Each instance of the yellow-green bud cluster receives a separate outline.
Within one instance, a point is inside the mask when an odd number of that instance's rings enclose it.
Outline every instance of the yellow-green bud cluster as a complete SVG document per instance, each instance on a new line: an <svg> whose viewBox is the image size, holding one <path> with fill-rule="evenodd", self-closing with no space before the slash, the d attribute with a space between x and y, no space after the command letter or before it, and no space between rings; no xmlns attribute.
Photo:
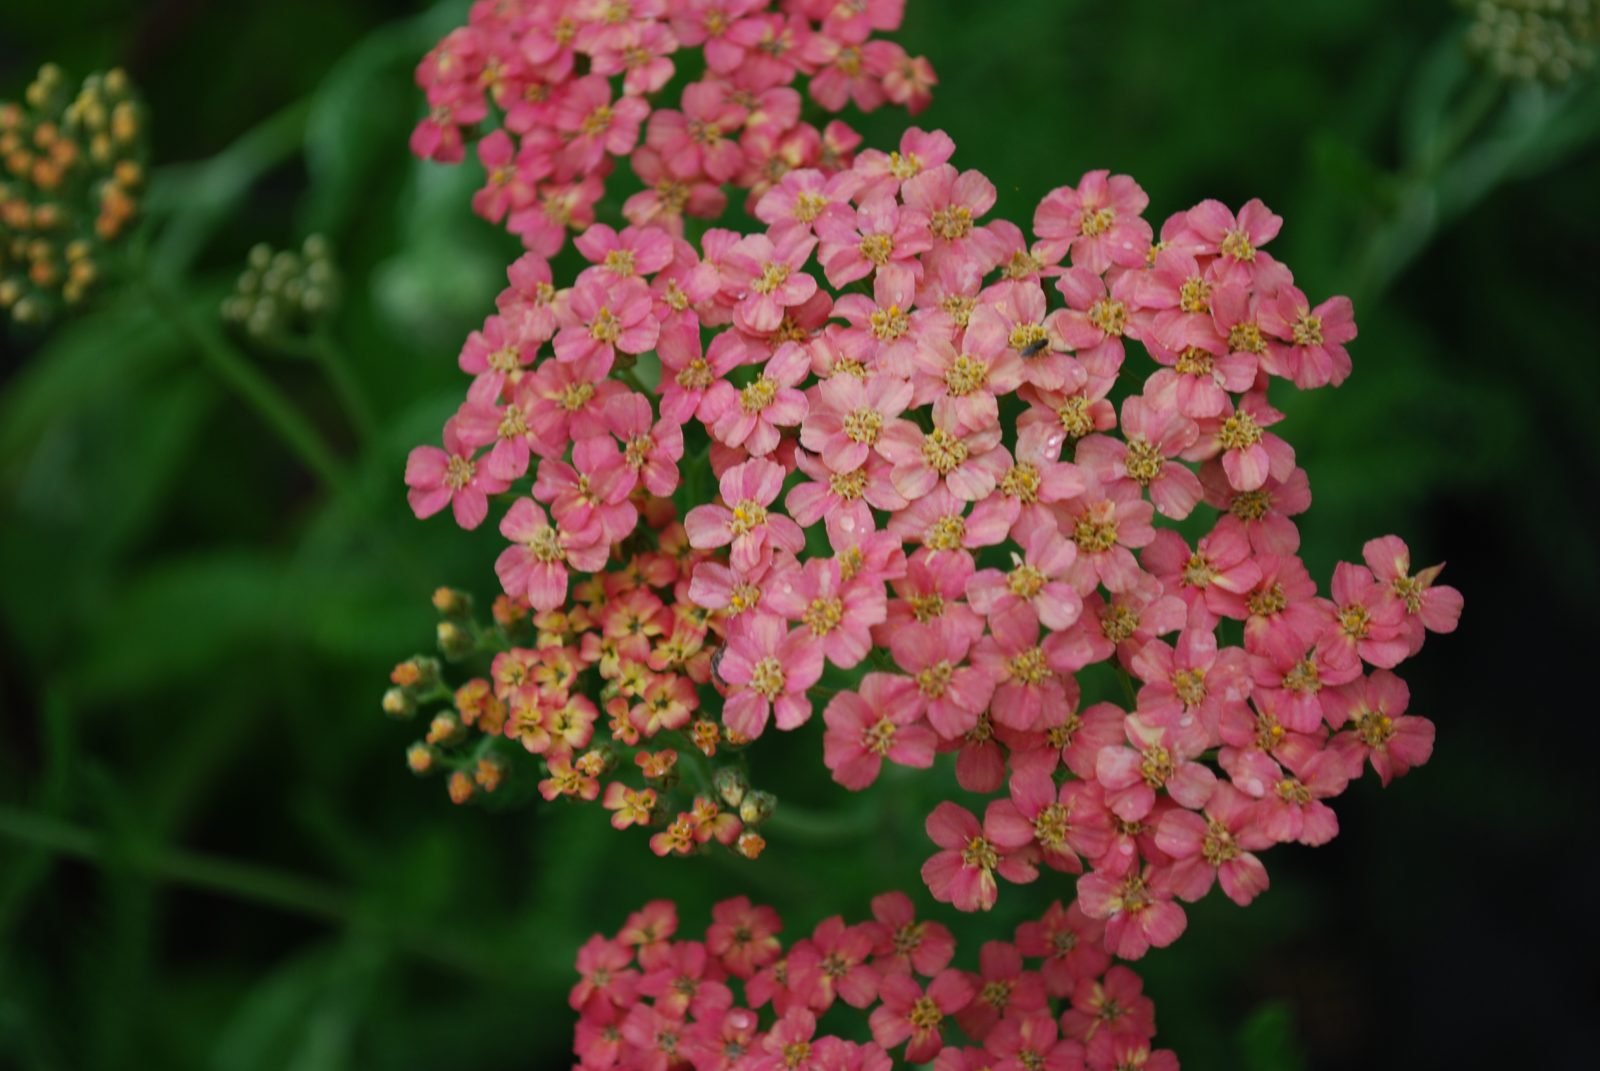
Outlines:
<svg viewBox="0 0 1600 1071"><path fill-rule="evenodd" d="M104 273L105 249L126 236L135 219L146 173L146 124L144 112L125 73L119 70L88 76L74 95L58 66L46 64L26 90L22 102L0 101L0 311L19 323L43 323L60 307L81 304Z"/></svg>
<svg viewBox="0 0 1600 1071"><path fill-rule="evenodd" d="M1468 49L1496 75L1508 79L1564 84L1590 71L1594 67L1596 42L1600 37L1600 0L1468 0L1474 18L1467 35Z"/></svg>
<svg viewBox="0 0 1600 1071"><path fill-rule="evenodd" d="M337 301L339 281L327 240L318 234L307 238L298 251L275 251L263 243L250 250L246 267L237 280L233 294L222 302L223 319L259 339L310 334Z"/></svg>

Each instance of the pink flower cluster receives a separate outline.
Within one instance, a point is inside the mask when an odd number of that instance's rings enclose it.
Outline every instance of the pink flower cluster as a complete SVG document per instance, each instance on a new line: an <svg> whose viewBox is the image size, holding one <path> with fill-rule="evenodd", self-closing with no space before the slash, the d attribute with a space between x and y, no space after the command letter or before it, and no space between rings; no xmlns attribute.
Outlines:
<svg viewBox="0 0 1600 1071"><path fill-rule="evenodd" d="M601 698L671 695L671 717L613 720L616 742L720 708L725 740L738 744L810 721L826 672L824 762L843 786L865 789L887 761L920 768L951 751L964 789L997 794L979 817L947 801L926 822L938 849L922 873L935 897L968 911L993 906L999 881L1032 882L1042 867L1075 875L1082 910L1105 923L1106 949L1129 959L1174 940L1186 924L1181 906L1217 885L1242 904L1267 887L1258 853L1275 842L1324 843L1337 829L1328 803L1370 764L1384 782L1428 758L1434 735L1392 670L1420 649L1426 632L1454 629L1462 601L1393 536L1371 541L1322 596L1296 551L1310 489L1267 397L1274 378L1308 388L1341 382L1355 330L1346 298L1313 304L1266 249L1282 222L1257 201L1235 213L1210 200L1167 219L1158 236L1142 217L1147 197L1131 179L1096 171L1042 199L1029 238L1006 221L983 222L996 193L980 173L956 169L946 135L910 130L895 154L864 150L844 172L792 171L757 201L763 233L707 232L701 250L655 226L591 227L577 245L590 265L563 291L535 253L514 264L500 312L461 354L473 382L439 449L418 448L407 477L419 515L453 504L466 527L484 519L486 496L521 485L499 528L509 542L496 567L506 592L567 623L519 659L560 664L534 705L545 713L578 701L584 669L599 669ZM681 527L670 496L709 462L718 495L684 491ZM597 636L569 617L574 583L600 621ZM1147 375L1124 368L1130 339L1153 361ZM1192 543L1156 521L1206 520Z"/></svg>
<svg viewBox="0 0 1600 1071"><path fill-rule="evenodd" d="M888 892L872 901L872 920L850 925L834 915L785 948L778 913L741 897L716 904L704 940L676 939L679 922L673 903L656 900L631 916L616 937L592 937L577 954L578 981L569 1002L580 1014L575 1043L578 1071L890 1071L896 1060L951 1071L1177 1071L1172 1052L1152 1049L1156 1012L1134 971L1114 965L1098 945L1099 924L1075 909L1053 904L1040 919L1019 925L1014 940L985 942L975 972L951 967L957 947L948 928L918 917L905 894ZM838 1006L864 1014L872 1040L861 1044L818 1032L818 1017Z"/></svg>
<svg viewBox="0 0 1600 1071"><path fill-rule="evenodd" d="M568 231L581 232L591 224L616 157L627 157L644 189L627 199L622 214L635 225L658 224L675 236L682 235L684 217L716 218L725 208L727 185L759 195L792 169L838 170L862 139L838 119L819 127L801 117L806 101L836 114L851 103L865 112L888 102L919 111L937 80L928 61L873 35L900 27L905 0L478 0L467 25L452 32L423 59L416 76L431 109L411 138L415 154L456 163L480 124L497 112L500 126L477 141L477 153L488 179L472 202L479 215L504 224L534 252L551 257L563 247ZM704 73L681 89L677 109L652 105L676 74L675 56L686 48L703 54ZM794 86L804 76L806 95Z"/></svg>

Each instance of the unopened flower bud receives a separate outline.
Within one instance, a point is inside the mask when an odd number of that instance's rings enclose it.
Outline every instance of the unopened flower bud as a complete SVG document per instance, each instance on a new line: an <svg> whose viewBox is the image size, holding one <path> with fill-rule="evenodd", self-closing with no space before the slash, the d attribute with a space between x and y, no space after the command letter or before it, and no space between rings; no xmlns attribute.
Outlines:
<svg viewBox="0 0 1600 1071"><path fill-rule="evenodd" d="M744 772L736 767L721 767L716 770L713 780L718 795L727 806L738 808L749 790L749 781Z"/></svg>
<svg viewBox="0 0 1600 1071"><path fill-rule="evenodd" d="M459 660L472 652L476 645L474 638L470 631L453 621L446 620L439 623L436 630L439 649L449 660Z"/></svg>
<svg viewBox="0 0 1600 1071"><path fill-rule="evenodd" d="M752 790L747 793L739 806L739 817L748 826L758 825L770 818L777 805L777 799L772 793L761 790Z"/></svg>
<svg viewBox="0 0 1600 1071"><path fill-rule="evenodd" d="M453 712L446 711L435 715L431 721L428 732L425 739L427 743L435 745L448 744L459 738L462 734L462 727L460 721Z"/></svg>
<svg viewBox="0 0 1600 1071"><path fill-rule="evenodd" d="M471 595L463 591L447 587L438 587L433 594L432 603L437 612L448 618L470 618L473 608L473 601Z"/></svg>
<svg viewBox="0 0 1600 1071"><path fill-rule="evenodd" d="M472 777L464 771L458 770L452 772L447 783L448 794L452 802L459 805L468 802L475 794L475 785Z"/></svg>
<svg viewBox="0 0 1600 1071"><path fill-rule="evenodd" d="M407 765L414 774L421 776L433 771L436 759L436 753L433 748L422 742L413 743L407 750L406 755Z"/></svg>
<svg viewBox="0 0 1600 1071"><path fill-rule="evenodd" d="M766 840L758 833L747 829L741 833L737 839L735 847L739 854L750 860L758 858L766 846Z"/></svg>
<svg viewBox="0 0 1600 1071"><path fill-rule="evenodd" d="M396 686L389 689L384 693L382 704L384 712L394 718L410 718L416 714L416 704L407 689Z"/></svg>

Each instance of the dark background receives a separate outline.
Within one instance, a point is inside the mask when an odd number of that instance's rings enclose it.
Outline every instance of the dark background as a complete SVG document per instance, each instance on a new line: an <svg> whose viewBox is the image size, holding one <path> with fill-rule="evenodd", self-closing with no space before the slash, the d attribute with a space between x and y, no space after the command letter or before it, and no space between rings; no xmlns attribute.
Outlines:
<svg viewBox="0 0 1600 1071"><path fill-rule="evenodd" d="M361 448L314 368L262 354L254 358L334 440L358 476L352 493L329 496L201 362L179 327L132 286L108 287L91 312L41 332L0 333L0 1065L33 1068L561 1067L572 1029L563 998L577 944L653 895L679 896L689 931L702 929L712 900L743 892L782 908L792 935L889 887L915 888L927 799L950 788L936 778L893 778L855 799L817 777L818 731L757 756L793 811L833 817L843 834L777 825L762 863L659 861L593 811L456 809L401 762L412 732L376 708L389 665L432 641L428 593L441 582L489 591L495 539L409 518L399 480L407 448L432 437L462 390L454 352L489 308L514 245L467 208L478 171L411 161L405 139L422 106L410 70L466 4L77 0L7 5L0 17L0 98L14 99L46 58L78 77L116 63L127 66L150 103L156 171L148 204L152 259L186 281L189 314L210 321L251 245L328 234L348 285L332 329L382 418L377 442ZM1434 761L1385 790L1368 777L1338 802L1342 835L1326 848L1273 851L1273 890L1244 913L1217 896L1194 909L1183 940L1137 964L1157 1002L1161 1037L1192 1068L1574 1066L1593 1049L1596 554L1586 504L1600 484L1594 435L1600 107L1596 86L1498 89L1463 56L1464 15L1449 3L1322 2L952 4L913 0L901 41L932 59L942 80L920 126L945 129L1002 191L997 214L1026 224L1040 195L1099 166L1134 175L1151 194L1153 222L1211 195L1234 205L1258 195L1287 219L1273 249L1312 297L1352 293L1361 332L1347 385L1290 401L1287 429L1317 495L1302 529L1314 576L1391 530L1468 597L1462 626L1407 667L1414 709L1439 725ZM1038 887L1006 891L994 916L951 920L974 948L1048 902ZM860 123L871 144L891 145L904 116L886 111Z"/></svg>

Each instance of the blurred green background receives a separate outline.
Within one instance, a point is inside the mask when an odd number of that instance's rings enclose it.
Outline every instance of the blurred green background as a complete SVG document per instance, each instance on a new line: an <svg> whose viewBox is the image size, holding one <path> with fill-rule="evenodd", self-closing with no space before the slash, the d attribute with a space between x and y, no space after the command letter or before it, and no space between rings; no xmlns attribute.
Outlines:
<svg viewBox="0 0 1600 1071"><path fill-rule="evenodd" d="M0 333L0 1068L560 1067L571 1042L564 996L576 947L652 895L679 896L695 932L715 899L744 892L781 908L793 935L835 911L861 916L873 892L917 885L922 815L949 778L891 777L856 799L818 777L819 730L756 752L760 775L822 824L778 823L762 861L661 862L593 810L456 808L401 761L413 733L377 710L389 665L432 641L431 588L447 582L490 594L495 538L411 519L400 479L407 448L432 439L463 390L454 353L490 308L515 245L468 210L478 171L412 161L405 139L422 106L410 72L430 43L465 18L465 2L8 2L0 14L0 98L14 99L47 58L75 77L120 63L144 90L153 120L150 261L186 288L172 309L119 285L51 331ZM1026 224L1039 196L1097 166L1135 175L1151 195L1153 221L1211 195L1235 205L1259 195L1288 221L1273 249L1312 297L1353 293L1361 332L1347 385L1290 402L1287 432L1314 484L1304 550L1319 577L1371 536L1396 531L1468 596L1462 631L1431 642L1406 676L1440 734L1433 763L1384 791L1369 777L1339 802L1343 835L1325 849L1280 848L1268 857L1274 888L1246 913L1215 897L1194 909L1185 938L1137 965L1157 1001L1160 1038L1192 1068L1574 1066L1587 1043L1594 924L1592 614L1597 565L1586 507L1600 481L1595 434L1600 90L1502 86L1464 58L1465 13L1442 0L1100 4L1063 0L976 4L913 0L901 41L932 59L942 80L920 126L943 128L1002 191L998 214ZM209 332L252 243L293 246L312 231L328 235L347 285L330 331L380 415L376 437L364 446L315 366L253 353L260 369L305 408L347 461L351 486L328 493L200 358L183 318ZM991 918L944 918L974 945L1049 902L1044 884L1006 891ZM871 144L891 145L904 116L886 111L861 123Z"/></svg>

